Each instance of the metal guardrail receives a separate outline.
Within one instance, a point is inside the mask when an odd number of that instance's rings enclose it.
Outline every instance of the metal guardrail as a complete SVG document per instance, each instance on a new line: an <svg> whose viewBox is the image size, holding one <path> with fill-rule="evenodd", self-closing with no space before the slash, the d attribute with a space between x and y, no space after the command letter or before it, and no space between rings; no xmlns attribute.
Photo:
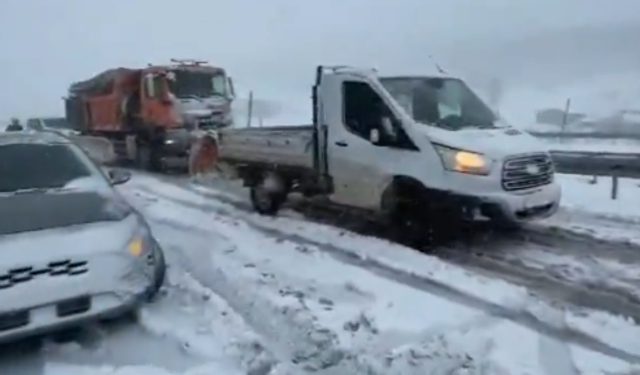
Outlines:
<svg viewBox="0 0 640 375"><path fill-rule="evenodd" d="M617 199L618 193L619 178L640 178L640 153L591 152L587 151L564 151L555 150L550 151L557 173L589 176L593 177L592 183L597 182L597 176L606 176L611 177L611 199ZM610 132L535 132L529 131L528 133L535 137L547 140L553 139L558 140L615 140L640 141L640 128L638 132L620 132L616 133Z"/></svg>
<svg viewBox="0 0 640 375"><path fill-rule="evenodd" d="M556 167L556 171L560 173L585 175L592 176L612 176L632 178L640 178L640 154L626 153L593 152L567 151L551 151L552 158Z"/></svg>
<svg viewBox="0 0 640 375"><path fill-rule="evenodd" d="M550 151L557 173L580 175L593 176L593 183L597 182L597 176L611 176L611 189L610 198L615 200L618 196L619 178L640 178L640 154L625 153L592 152L558 151Z"/></svg>
<svg viewBox="0 0 640 375"><path fill-rule="evenodd" d="M617 133L607 132L536 132L528 131L528 133L535 137L545 139L571 140L582 139L611 140L625 140L640 141L640 130L637 132L621 132Z"/></svg>

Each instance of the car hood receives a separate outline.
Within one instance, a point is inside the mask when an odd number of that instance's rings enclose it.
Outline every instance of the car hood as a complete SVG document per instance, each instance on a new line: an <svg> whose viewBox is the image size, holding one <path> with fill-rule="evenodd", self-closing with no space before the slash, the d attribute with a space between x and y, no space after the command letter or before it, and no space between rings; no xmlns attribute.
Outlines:
<svg viewBox="0 0 640 375"><path fill-rule="evenodd" d="M0 197L0 210L3 218L0 222L0 237L13 234L103 222L121 221L130 214L132 210L123 200L114 195L83 191L74 192L31 194L20 194Z"/></svg>
<svg viewBox="0 0 640 375"><path fill-rule="evenodd" d="M111 198L95 193L82 192L65 194L43 194L37 195L29 194L7 197L0 197L0 212L12 220L0 220L0 248L4 250L0 252L0 268L11 267L17 264L27 265L36 262L79 256L86 259L91 255L105 251L116 251L121 248L124 253L126 244L138 227L138 219L131 208L117 197Z"/></svg>

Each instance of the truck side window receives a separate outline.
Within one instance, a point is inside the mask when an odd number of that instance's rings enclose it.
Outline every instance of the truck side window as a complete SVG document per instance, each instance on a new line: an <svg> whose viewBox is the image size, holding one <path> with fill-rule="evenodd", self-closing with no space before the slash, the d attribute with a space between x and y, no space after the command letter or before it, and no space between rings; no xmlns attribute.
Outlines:
<svg viewBox="0 0 640 375"><path fill-rule="evenodd" d="M345 125L348 129L361 137L368 139L371 129L379 127L384 116L390 116L391 112L383 100L373 89L368 83L357 81L345 81L342 88L343 94L343 112Z"/></svg>
<svg viewBox="0 0 640 375"><path fill-rule="evenodd" d="M160 76L155 76L150 79L145 76L145 83L144 87L145 91L145 96L151 98L157 98L161 97L163 90L163 78Z"/></svg>

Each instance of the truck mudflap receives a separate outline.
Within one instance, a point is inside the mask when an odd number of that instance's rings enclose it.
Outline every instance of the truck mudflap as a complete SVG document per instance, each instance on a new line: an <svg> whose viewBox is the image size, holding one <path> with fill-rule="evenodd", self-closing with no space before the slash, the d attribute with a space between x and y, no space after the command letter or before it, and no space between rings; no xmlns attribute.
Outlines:
<svg viewBox="0 0 640 375"><path fill-rule="evenodd" d="M189 173L191 176L208 174L218 169L219 156L218 139L218 135L214 130L195 134L194 135L189 154Z"/></svg>
<svg viewBox="0 0 640 375"><path fill-rule="evenodd" d="M74 143L82 148L89 156L94 161L99 164L110 164L116 162L116 154L112 143L107 139L102 137L79 135L69 135L68 138Z"/></svg>

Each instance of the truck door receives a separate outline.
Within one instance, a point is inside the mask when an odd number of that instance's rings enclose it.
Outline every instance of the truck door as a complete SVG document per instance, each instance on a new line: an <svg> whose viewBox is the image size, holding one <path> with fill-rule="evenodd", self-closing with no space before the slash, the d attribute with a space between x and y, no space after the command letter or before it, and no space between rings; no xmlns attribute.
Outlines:
<svg viewBox="0 0 640 375"><path fill-rule="evenodd" d="M145 123L156 125L165 125L167 120L165 104L166 98L166 86L165 77L160 74L149 73L144 76L142 82L142 114Z"/></svg>
<svg viewBox="0 0 640 375"><path fill-rule="evenodd" d="M385 153L383 149L372 144L370 140L371 130L380 128L384 114L392 116L390 108L367 80L358 76L346 74L336 75L336 80L330 85L333 95L323 95L324 104L326 109L332 108L325 113L331 113L331 119L326 119L329 123L329 128L327 136L327 155L329 172L333 178L334 190L331 200L340 204L361 208L372 209L379 207L381 194L380 190L381 182L385 177L385 171L378 167L385 164L377 159L384 158Z"/></svg>

